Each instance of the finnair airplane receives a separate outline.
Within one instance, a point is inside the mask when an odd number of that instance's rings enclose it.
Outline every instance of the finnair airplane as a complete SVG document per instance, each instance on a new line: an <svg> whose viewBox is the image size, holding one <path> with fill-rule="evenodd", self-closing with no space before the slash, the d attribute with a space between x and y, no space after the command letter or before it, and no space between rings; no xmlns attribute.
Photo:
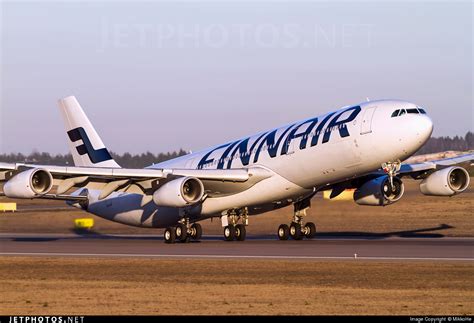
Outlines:
<svg viewBox="0 0 474 323"><path fill-rule="evenodd" d="M474 162L474 154L418 164L401 164L400 160L405 160L424 145L432 133L433 124L423 108L409 102L394 100L369 101L237 140L141 169L123 169L115 162L75 98L71 96L59 101L60 110L63 116L75 167L0 163L0 182L4 182L2 194L10 198L66 200L68 204L108 220L138 227L164 228L164 242L199 240L202 234L201 220L216 217L221 218L225 241L245 240L249 217L293 204L294 210L292 223L280 225L276 233L281 240L311 238L317 233L315 223L303 222L312 197L318 192L331 189L331 199L349 188L355 188L354 201L360 205L383 206L398 202L404 194L404 185L401 178L407 176L420 180L420 190L424 195L450 196L463 192L469 185L470 178L465 168L455 165Z"/></svg>

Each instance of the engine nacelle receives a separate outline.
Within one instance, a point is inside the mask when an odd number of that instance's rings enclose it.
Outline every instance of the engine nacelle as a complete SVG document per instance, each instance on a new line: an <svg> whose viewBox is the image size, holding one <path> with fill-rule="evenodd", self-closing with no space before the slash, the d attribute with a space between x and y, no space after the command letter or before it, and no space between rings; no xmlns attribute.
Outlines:
<svg viewBox="0 0 474 323"><path fill-rule="evenodd" d="M202 183L199 179L192 177L182 177L173 180L166 183L156 191L153 193L153 201L157 206L178 207L185 207L196 203L200 201L204 194L204 187Z"/></svg>
<svg viewBox="0 0 474 323"><path fill-rule="evenodd" d="M388 176L380 176L365 183L354 192L354 200L357 204L361 205L380 206L391 204L396 202L401 199L404 193L404 184L399 178L395 177L393 179L393 188L391 188L390 181Z"/></svg>
<svg viewBox="0 0 474 323"><path fill-rule="evenodd" d="M47 171L43 169L31 169L22 172L16 175L6 182L3 188L3 191L6 196L10 198L17 198L30 199L44 195L48 193L51 189L53 185L53 179L51 174Z"/></svg>
<svg viewBox="0 0 474 323"><path fill-rule="evenodd" d="M453 166L435 172L431 174L420 183L420 190L424 195L441 196L451 196L462 192L468 188L470 182L470 178L468 173L465 169L461 167Z"/></svg>

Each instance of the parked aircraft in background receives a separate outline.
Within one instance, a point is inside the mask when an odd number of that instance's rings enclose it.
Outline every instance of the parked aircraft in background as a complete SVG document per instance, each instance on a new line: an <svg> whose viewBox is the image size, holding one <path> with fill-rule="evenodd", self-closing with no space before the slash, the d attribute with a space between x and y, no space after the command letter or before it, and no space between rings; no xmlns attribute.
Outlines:
<svg viewBox="0 0 474 323"><path fill-rule="evenodd" d="M401 164L399 160L404 160L419 150L430 137L433 125L425 110L413 103L397 100L378 100L345 107L330 113L290 124L141 169L123 169L115 162L74 96L59 101L75 165L74 167L0 163L0 182L4 182L3 194L11 198L40 198L65 200L69 204L106 219L133 226L164 228L164 242L199 240L203 234L199 221L213 217L221 217L225 240L245 240L249 217L293 204L294 210L292 223L280 225L277 231L280 240L310 238L316 235L316 224L303 222L312 198L317 192L332 189L331 197L335 197L346 189L355 187L354 202L363 205L382 206L395 203L401 199L404 192L403 177L408 176L421 180L420 189L424 195L450 196L463 192L469 185L469 175L465 169L456 164L474 161L474 154L418 164Z"/></svg>

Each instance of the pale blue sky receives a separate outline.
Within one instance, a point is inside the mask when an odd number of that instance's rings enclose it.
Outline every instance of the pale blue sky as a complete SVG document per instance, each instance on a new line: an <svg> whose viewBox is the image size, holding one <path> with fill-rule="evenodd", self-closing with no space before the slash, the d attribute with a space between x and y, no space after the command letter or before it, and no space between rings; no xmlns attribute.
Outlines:
<svg viewBox="0 0 474 323"><path fill-rule="evenodd" d="M290 1L268 2L134 2L51 2L1 2L1 49L0 152L30 152L34 149L54 153L67 153L66 138L56 102L61 97L75 94L109 149L121 153L161 152L179 149L196 150L304 118L318 115L339 107L371 99L396 98L414 102L426 108L435 123L434 136L463 134L473 129L472 2L464 2L300 2Z"/></svg>

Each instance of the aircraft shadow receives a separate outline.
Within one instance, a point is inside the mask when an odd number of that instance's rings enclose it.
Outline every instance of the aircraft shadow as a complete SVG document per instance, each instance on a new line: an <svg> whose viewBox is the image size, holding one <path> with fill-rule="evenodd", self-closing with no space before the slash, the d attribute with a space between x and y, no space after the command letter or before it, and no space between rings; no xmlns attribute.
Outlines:
<svg viewBox="0 0 474 323"><path fill-rule="evenodd" d="M21 238L15 238L11 239L12 241L19 242L50 242L55 241L62 240L62 238L58 238L54 237L53 238L39 237L23 237Z"/></svg>
<svg viewBox="0 0 474 323"><path fill-rule="evenodd" d="M441 238L446 236L441 233L432 231L440 231L454 228L453 226L446 224L441 224L441 225L434 227L411 230L397 231L380 233L368 232L357 231L341 232L318 232L316 237L323 238L339 238L344 239L351 238L358 239L362 238L371 239L384 239L392 237L407 238Z"/></svg>
<svg viewBox="0 0 474 323"><path fill-rule="evenodd" d="M353 239L358 240L362 239L373 240L377 240L386 239L391 237L408 238L441 238L446 236L438 231L454 228L453 226L446 224L442 224L435 227L379 233L358 231L350 231L318 232L316 240L329 238L334 239ZM162 235L136 236L122 236L111 234L105 234L91 230L83 230L73 229L70 231L77 236L61 237L31 237L13 238L12 241L23 242L48 242L60 240L89 239L118 240L150 240L163 241ZM277 240L276 234L261 234L259 235L248 235L246 239L252 241L265 240ZM224 237L217 235L213 236L203 236L201 240L208 241L222 241ZM198 243L200 242L191 240L192 243Z"/></svg>

